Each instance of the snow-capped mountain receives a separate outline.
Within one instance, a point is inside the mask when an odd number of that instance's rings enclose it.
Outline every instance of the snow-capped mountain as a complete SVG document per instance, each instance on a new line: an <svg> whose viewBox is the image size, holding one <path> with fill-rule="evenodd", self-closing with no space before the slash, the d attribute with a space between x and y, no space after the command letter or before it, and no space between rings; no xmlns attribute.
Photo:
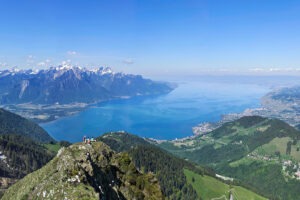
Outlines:
<svg viewBox="0 0 300 200"><path fill-rule="evenodd" d="M52 67L48 69L36 70L29 69L27 70L17 70L19 69L4 70L0 71L0 98L1 104L17 104L22 103L45 104L53 104L57 103L61 104L65 104L77 102L90 103L98 102L104 100L126 96L147 95L152 95L170 92L172 88L169 84L165 83L156 82L146 79L139 75L134 75L114 72L109 68L100 67L92 69L63 65L64 66Z"/></svg>

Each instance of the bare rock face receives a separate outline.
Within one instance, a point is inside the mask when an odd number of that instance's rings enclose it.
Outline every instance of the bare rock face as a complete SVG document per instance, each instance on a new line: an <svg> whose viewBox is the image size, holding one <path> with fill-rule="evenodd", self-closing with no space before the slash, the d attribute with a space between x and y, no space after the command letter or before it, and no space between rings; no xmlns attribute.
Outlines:
<svg viewBox="0 0 300 200"><path fill-rule="evenodd" d="M56 157L45 166L39 170L33 173L28 175L7 190L2 199L66 199L98 199L102 200L117 199L164 199L160 187L156 178L151 174L143 174L136 169L129 156L125 153L114 153L108 146L101 142L95 142L90 145L84 144L76 144L60 150Z"/></svg>

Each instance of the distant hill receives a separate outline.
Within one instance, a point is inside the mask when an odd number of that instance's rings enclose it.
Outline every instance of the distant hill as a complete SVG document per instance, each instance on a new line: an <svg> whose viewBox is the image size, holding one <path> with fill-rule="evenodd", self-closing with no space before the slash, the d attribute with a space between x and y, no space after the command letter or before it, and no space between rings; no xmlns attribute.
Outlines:
<svg viewBox="0 0 300 200"><path fill-rule="evenodd" d="M282 121L275 119L270 119L257 116L244 117L235 121L227 123L206 135L193 138L181 141L164 142L157 145L181 157L198 163L203 165L207 165L215 169L216 173L220 173L233 178L239 181L245 186L265 195L271 199L297 199L300 194L299 190L300 184L299 177L300 179L300 167L298 163L300 162L300 132L293 127Z"/></svg>
<svg viewBox="0 0 300 200"><path fill-rule="evenodd" d="M300 120L299 116L300 112L300 86L298 85L299 86L288 87L277 89L270 92L263 97L261 102L264 109L258 112L264 116L274 117L284 121L294 126L300 125Z"/></svg>
<svg viewBox="0 0 300 200"><path fill-rule="evenodd" d="M19 104L23 103L36 104L59 104L82 103L94 103L115 98L119 98L146 95L154 95L168 93L174 88L169 84L160 82L156 82L149 79L146 79L139 75L134 75L114 72L109 68L103 68L89 69L64 65L65 66L53 67L49 69L34 71L30 69L28 70L6 70L0 71L0 102L3 104Z"/></svg>
<svg viewBox="0 0 300 200"><path fill-rule="evenodd" d="M220 198L219 199L229 198L230 186L215 178L214 172L196 165L192 163L176 157L152 144L140 137L128 133L118 132L113 133L108 133L101 136L97 139L109 145L113 149L119 152L128 152L128 153L139 170L146 172L153 172L157 177L162 189L163 194L169 199L183 199L188 200ZM240 199L255 199L259 200L264 198L246 189L236 186L232 186L236 192L236 195L239 195ZM216 190L215 185L221 185L222 187ZM248 191L248 196L244 195L244 191Z"/></svg>
<svg viewBox="0 0 300 200"><path fill-rule="evenodd" d="M37 142L47 143L51 142L55 141L54 140L45 130L35 123L15 114L0 108L0 135L3 134L16 134L29 137Z"/></svg>
<svg viewBox="0 0 300 200"><path fill-rule="evenodd" d="M269 93L268 96L270 96L272 99L287 103L291 102L295 102L300 100L300 86L296 86L292 87L287 87L276 90Z"/></svg>
<svg viewBox="0 0 300 200"><path fill-rule="evenodd" d="M87 199L91 200L95 199L116 200L114 199L127 200L137 199L154 200L164 199L157 180L153 174L147 173L142 173L137 170L129 157L127 153L114 153L108 146L101 142L96 142L91 145L83 144L74 144L67 148L61 149L56 157L45 166L39 170L27 176L9 188L2 198L3 200L40 199Z"/></svg>

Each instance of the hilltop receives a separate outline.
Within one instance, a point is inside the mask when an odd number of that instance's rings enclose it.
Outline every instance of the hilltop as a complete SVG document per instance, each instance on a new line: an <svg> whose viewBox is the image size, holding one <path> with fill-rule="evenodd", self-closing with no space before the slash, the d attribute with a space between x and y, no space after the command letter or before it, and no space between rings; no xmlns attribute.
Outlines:
<svg viewBox="0 0 300 200"><path fill-rule="evenodd" d="M4 200L9 199L96 199L151 199L156 200L164 198L162 194L157 180L154 175L147 173L142 173L137 170L127 153L114 153L108 146L101 142L96 142L91 145L83 144L74 144L67 148L61 149L55 158L49 162L46 166L33 173L28 175L7 190L2 199Z"/></svg>

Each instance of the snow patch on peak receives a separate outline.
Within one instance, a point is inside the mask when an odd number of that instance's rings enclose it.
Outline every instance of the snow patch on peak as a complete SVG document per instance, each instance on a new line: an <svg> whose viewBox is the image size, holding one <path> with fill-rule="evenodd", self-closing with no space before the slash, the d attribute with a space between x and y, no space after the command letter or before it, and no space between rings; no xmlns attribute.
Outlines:
<svg viewBox="0 0 300 200"><path fill-rule="evenodd" d="M35 70L30 70L30 74L35 75L33 74L37 74L41 71L38 69L33 69Z"/></svg>
<svg viewBox="0 0 300 200"><path fill-rule="evenodd" d="M66 72L71 71L73 72L77 79L81 79L81 72L82 74L85 70L84 69L80 67L74 66L68 64L64 64L54 68L51 68L50 71L53 70L54 70L54 73L53 78L55 79L61 76Z"/></svg>
<svg viewBox="0 0 300 200"><path fill-rule="evenodd" d="M21 69L17 68L13 67L15 68L13 68L9 71L16 73L21 72L19 71L23 71Z"/></svg>
<svg viewBox="0 0 300 200"><path fill-rule="evenodd" d="M111 68L107 67L102 70L102 74L114 74L114 73Z"/></svg>
<svg viewBox="0 0 300 200"><path fill-rule="evenodd" d="M99 68L93 68L87 71L92 72L100 75L109 74L114 74L114 71L109 67L104 67L106 68L102 67L97 67Z"/></svg>
<svg viewBox="0 0 300 200"><path fill-rule="evenodd" d="M85 74L89 75L94 74L98 76L107 75L119 75L123 76L125 74L121 73L116 73L109 67L93 67L95 68L77 66L71 65L70 62L65 61L60 65L55 67L51 67L47 69L25 69L27 70L15 68L4 70L0 70L0 77L3 77L8 75L12 76L25 74L23 75L27 75L49 74L53 79L56 79L66 73L72 71L76 77L76 78L81 79L84 75Z"/></svg>
<svg viewBox="0 0 300 200"><path fill-rule="evenodd" d="M73 68L71 65L67 64L63 64L55 68L57 71L65 70L63 71L68 70L69 70Z"/></svg>

